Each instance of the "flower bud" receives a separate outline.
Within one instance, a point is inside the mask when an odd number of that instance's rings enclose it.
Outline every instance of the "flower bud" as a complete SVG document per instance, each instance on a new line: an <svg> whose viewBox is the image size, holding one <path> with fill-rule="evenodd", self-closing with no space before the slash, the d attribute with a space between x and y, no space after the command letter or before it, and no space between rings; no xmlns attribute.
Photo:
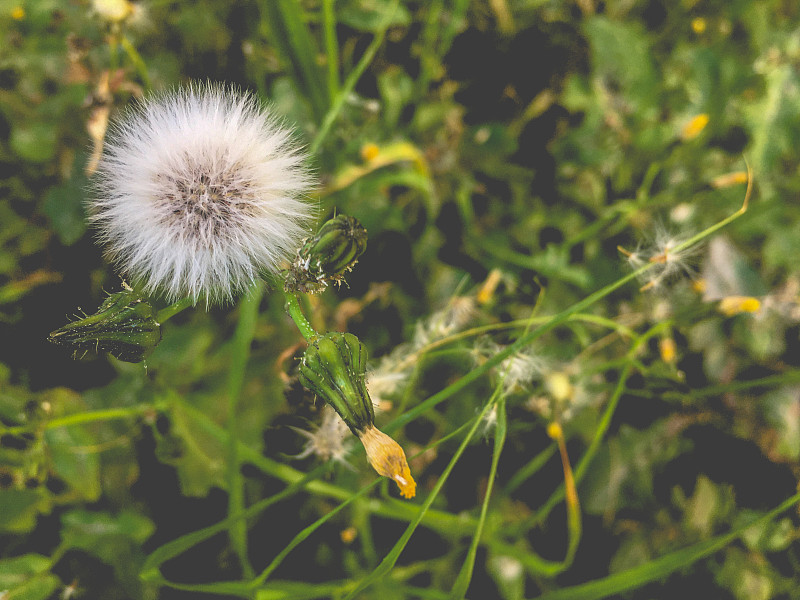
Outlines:
<svg viewBox="0 0 800 600"><path fill-rule="evenodd" d="M126 286L125 290L109 295L94 315L86 316L54 331L49 336L49 340L56 344L70 347L77 351L106 351L118 359L127 362L139 362L154 349L161 339L160 325L154 320L152 306L140 298L137 293Z"/></svg>
<svg viewBox="0 0 800 600"><path fill-rule="evenodd" d="M359 436L364 429L371 427L374 421L373 406L365 385L365 377L367 357L366 347L353 335L348 333L330 332L312 340L303 357L299 371L301 383L308 389L321 397L333 407L355 435Z"/></svg>
<svg viewBox="0 0 800 600"><path fill-rule="evenodd" d="M321 397L333 407L350 429L364 445L370 465L381 475L389 478L396 482L403 497L410 498L415 495L416 485L410 471L405 454L397 442L374 426L374 415L373 406L365 385L365 378L367 355L366 347L353 334L331 332L311 340L300 365L300 381L307 388Z"/></svg>
<svg viewBox="0 0 800 600"><path fill-rule="evenodd" d="M298 291L315 293L324 290L331 281L339 283L343 280L344 273L352 269L358 259L367 248L367 232L357 219L344 215L339 215L323 224L317 234L304 242L287 278L286 287L287 291L294 292Z"/></svg>

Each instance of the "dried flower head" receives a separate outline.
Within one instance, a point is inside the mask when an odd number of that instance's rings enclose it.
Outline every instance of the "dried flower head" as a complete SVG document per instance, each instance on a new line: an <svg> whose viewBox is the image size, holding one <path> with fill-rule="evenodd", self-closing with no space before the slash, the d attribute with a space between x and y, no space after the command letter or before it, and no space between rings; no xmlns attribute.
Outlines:
<svg viewBox="0 0 800 600"><path fill-rule="evenodd" d="M259 276L277 272L299 246L312 211L304 196L311 187L311 178L303 165L304 157L291 138L291 134L251 95L229 87L208 83L148 97L112 127L106 149L98 167L95 199L90 204L90 214L109 258L146 293L160 293L171 299L205 297L207 303L230 299Z"/></svg>
<svg viewBox="0 0 800 600"><path fill-rule="evenodd" d="M319 425L312 432L297 428L292 428L308 439L300 454L296 455L296 458L304 458L313 454L322 461L333 460L349 466L346 460L347 455L350 449L349 427L329 405L324 405L322 419Z"/></svg>
<svg viewBox="0 0 800 600"><path fill-rule="evenodd" d="M403 498L414 498L416 491L416 483L411 475L407 460L404 452L398 443L389 436L380 431L377 427L371 426L361 432L359 438L365 448L369 463L377 473L395 481Z"/></svg>
<svg viewBox="0 0 800 600"><path fill-rule="evenodd" d="M620 246L619 251L624 255L631 268L637 269L649 263L650 267L642 276L646 283L642 286L641 291L659 288L666 282L676 277L682 272L688 275L693 275L693 271L690 265L691 260L697 256L698 246L684 247L688 236L671 234L662 224L656 224L655 233L649 247L641 247L631 253Z"/></svg>

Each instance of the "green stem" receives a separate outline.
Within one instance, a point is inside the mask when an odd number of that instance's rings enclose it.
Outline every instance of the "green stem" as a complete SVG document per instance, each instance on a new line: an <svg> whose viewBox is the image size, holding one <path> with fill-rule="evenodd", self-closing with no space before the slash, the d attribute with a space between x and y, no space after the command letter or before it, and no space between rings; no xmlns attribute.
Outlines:
<svg viewBox="0 0 800 600"><path fill-rule="evenodd" d="M162 324L171 318L194 304L194 299L186 297L158 311L156 315L156 323Z"/></svg>
<svg viewBox="0 0 800 600"><path fill-rule="evenodd" d="M339 60L338 45L336 33L336 22L334 10L334 4L335 0L323 0L322 6L324 29L324 38L326 50L327 68L327 82L331 103L335 100L336 96L339 92L340 85L338 68Z"/></svg>
<svg viewBox="0 0 800 600"><path fill-rule="evenodd" d="M330 108L326 113L319 131L309 146L309 154L314 155L318 150L322 142L327 136L335 120L341 111L346 101L363 73L371 62L384 39L390 21L399 3L395 1L393 9L387 12L388 18L386 18L379 31L375 36L354 69L348 76L343 86L339 91Z"/></svg>
<svg viewBox="0 0 800 600"><path fill-rule="evenodd" d="M121 45L136 69L146 89L151 88L151 83L145 62L134 46L124 34L120 38Z"/></svg>
<svg viewBox="0 0 800 600"><path fill-rule="evenodd" d="M67 415L49 420L43 425L43 429L46 430L101 421L105 421L136 417L155 409L152 405L135 405L131 407L103 409L83 412ZM28 432L33 428L29 425L22 425L5 428L4 432L10 434L18 434Z"/></svg>
<svg viewBox="0 0 800 600"><path fill-rule="evenodd" d="M308 341L319 335L313 328L305 316L299 303L299 300L296 294L285 292L286 302L285 308L288 314L293 320L303 336Z"/></svg>
<svg viewBox="0 0 800 600"><path fill-rule="evenodd" d="M582 312L620 288L644 274L657 264L649 263L593 293L554 316L536 329L524 334L515 342L493 356L480 366L407 412L399 416L384 428L385 433L391 433L465 388L507 358L518 352L546 333L556 328L577 314ZM732 222L746 212L752 188L752 177L750 177L744 201L740 209L728 217L704 230L676 247L672 252L680 253Z"/></svg>
<svg viewBox="0 0 800 600"><path fill-rule="evenodd" d="M228 530L232 545L240 561L245 577L252 577L254 572L247 555L247 524L245 520L235 518L245 511L244 490L244 479L241 473L238 437L238 423L239 401L244 382L245 372L255 331L259 306L265 290L265 283L259 280L242 299L239 311L238 323L232 340L231 365L227 381L228 403L227 428L228 433L227 480L229 497L228 506L228 514L231 521Z"/></svg>

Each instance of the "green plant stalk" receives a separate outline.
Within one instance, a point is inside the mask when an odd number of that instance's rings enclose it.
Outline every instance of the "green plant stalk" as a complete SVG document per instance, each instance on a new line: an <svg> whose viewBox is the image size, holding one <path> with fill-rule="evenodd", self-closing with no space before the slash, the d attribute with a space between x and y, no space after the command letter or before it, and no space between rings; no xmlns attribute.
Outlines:
<svg viewBox="0 0 800 600"><path fill-rule="evenodd" d="M390 18L387 18L353 70L348 76L324 117L320 128L309 146L309 154L313 155L317 153L322 143L327 136L335 120L341 111L346 100L352 92L356 84L373 59L377 51L383 42L390 19L399 4L399 0L395 0L394 7L388 14Z"/></svg>
<svg viewBox="0 0 800 600"><path fill-rule="evenodd" d="M441 475L433 489L398 541L375 569L358 583L346 596L344 600L352 600L378 580L390 572L397 561L401 553L442 489L453 469L476 432L486 414L492 405L492 402L487 402L482 410Z"/></svg>
<svg viewBox="0 0 800 600"><path fill-rule="evenodd" d="M487 372L546 333L554 329L575 315L582 312L628 283L640 277L651 269L658 266L654 263L648 263L577 302L563 311L555 315L536 329L525 334L481 365L446 388L435 394L407 412L397 417L384 428L385 432L390 433L454 395L481 377ZM738 218L746 212L752 187L752 177L750 179L744 201L740 209L728 217L693 236L673 249L672 253L679 253L684 251Z"/></svg>
<svg viewBox="0 0 800 600"><path fill-rule="evenodd" d="M591 442L576 466L574 475L576 484L580 482L591 464L610 425L615 411L621 397L625 390L626 384L636 365L635 357L642 345L646 344L649 339L658 334L664 329L671 326L671 322L661 322L651 328L637 339L627 354L627 362L623 368L613 393L607 404ZM552 509L564 498L565 489L562 484L551 495L542 507L523 522L515 525L513 532L518 536L522 535L532 527L543 522Z"/></svg>
<svg viewBox="0 0 800 600"><path fill-rule="evenodd" d="M316 42L304 20L304 12L301 4L295 0L261 0L260 5L263 16L262 23L268 23L273 43L277 46L284 58L290 62L296 80L305 96L310 100L315 115L318 119L323 116L329 105L326 84L319 66L316 61L319 50Z"/></svg>
<svg viewBox="0 0 800 600"><path fill-rule="evenodd" d="M545 593L537 597L537 600L597 600L620 594L628 590L634 589L653 581L662 579L679 570L687 567L695 562L720 550L741 536L745 530L755 525L773 520L777 516L800 502L800 492L790 497L774 509L763 515L754 519L730 532L665 555L639 566L589 582Z"/></svg>
<svg viewBox="0 0 800 600"><path fill-rule="evenodd" d="M108 37L109 57L109 71L112 73L118 69L119 63L119 31L112 31Z"/></svg>
<svg viewBox="0 0 800 600"><path fill-rule="evenodd" d="M428 3L421 37L423 46L423 50L420 54L420 71L415 83L415 94L417 98L422 98L427 89L429 84L433 77L433 72L438 62L439 54L436 42L439 38L440 34L439 18L443 11L443 0L437 0Z"/></svg>
<svg viewBox="0 0 800 600"><path fill-rule="evenodd" d="M327 73L327 80L330 103L333 104L336 96L339 92L340 83L339 72L339 61L338 42L336 32L336 19L334 9L335 0L323 0L322 6L324 33L324 38L326 51Z"/></svg>
<svg viewBox="0 0 800 600"><path fill-rule="evenodd" d="M162 324L174 316L178 314L187 308L193 306L194 302L192 299L187 297L175 302L168 306L158 311L155 318L156 322Z"/></svg>
<svg viewBox="0 0 800 600"><path fill-rule="evenodd" d="M317 529L340 512L352 502L362 497L369 491L380 483L382 479L377 479L354 494L347 500L301 531L290 541L264 570L250 584L252 588L260 587L268 578L292 550L311 535Z"/></svg>
<svg viewBox="0 0 800 600"><path fill-rule="evenodd" d="M507 429L507 422L504 398L500 396L502 384L496 389L493 403L497 412L497 419L495 428L493 453L488 480L479 518L468 552L450 595L451 600L464 600L472 577L478 547L480 542L487 516L489 503L495 482L499 460L506 439Z"/></svg>
<svg viewBox="0 0 800 600"><path fill-rule="evenodd" d="M535 456L524 466L517 471L511 478L504 488L504 493L508 495L512 493L523 483L541 469L555 453L557 449L556 444L552 444Z"/></svg>
<svg viewBox="0 0 800 600"><path fill-rule="evenodd" d="M152 88L146 64L136 49L127 37L124 34L120 36L120 44L133 64L146 89Z"/></svg>
<svg viewBox="0 0 800 600"><path fill-rule="evenodd" d="M237 326L232 340L231 361L227 383L228 408L227 421L227 463L226 474L228 490L228 516L233 518L244 512L244 479L241 472L238 436L238 422L239 402L244 381L245 372L255 331L259 307L265 288L264 281L258 281L243 298L240 304ZM228 530L232 545L246 577L252 577L254 572L247 555L247 524L245 520L233 519Z"/></svg>
<svg viewBox="0 0 800 600"><path fill-rule="evenodd" d="M285 292L286 303L285 307L287 312L296 325L306 341L312 340L319 335L313 328L305 316L299 302L298 296L293 293Z"/></svg>
<svg viewBox="0 0 800 600"><path fill-rule="evenodd" d="M42 429L46 430L58 428L91 423L101 421L109 421L113 420L137 417L157 409L152 405L134 405L127 407L93 410L66 415L52 419L41 425ZM18 434L28 432L35 428L36 424L30 425L22 425L9 427L2 430L6 433L13 434Z"/></svg>
<svg viewBox="0 0 800 600"><path fill-rule="evenodd" d="M304 475L280 492L254 504L235 516L230 516L225 519L205 528L189 533L167 543L153 551L144 561L141 572L142 579L148 582L168 586L182 585L166 580L160 572L159 568L165 562L185 552L205 540L217 534L230 528L232 523L243 521L248 518L256 516L272 505L291 496L300 491L309 483L330 470L330 464L325 464Z"/></svg>

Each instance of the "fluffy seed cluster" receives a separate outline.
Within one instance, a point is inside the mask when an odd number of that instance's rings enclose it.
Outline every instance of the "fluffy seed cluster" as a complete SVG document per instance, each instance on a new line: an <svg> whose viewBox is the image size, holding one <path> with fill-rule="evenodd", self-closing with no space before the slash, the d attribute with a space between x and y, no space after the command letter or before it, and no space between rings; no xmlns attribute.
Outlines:
<svg viewBox="0 0 800 600"><path fill-rule="evenodd" d="M223 85L201 84L149 97L127 113L111 130L98 170L94 196L89 212L110 260L145 293L158 293L170 300L204 297L207 304L231 299L257 277L276 272L297 252L313 209L304 199L311 186L311 178L304 166L305 157L293 141L289 130L283 128L258 100L251 95Z"/></svg>

